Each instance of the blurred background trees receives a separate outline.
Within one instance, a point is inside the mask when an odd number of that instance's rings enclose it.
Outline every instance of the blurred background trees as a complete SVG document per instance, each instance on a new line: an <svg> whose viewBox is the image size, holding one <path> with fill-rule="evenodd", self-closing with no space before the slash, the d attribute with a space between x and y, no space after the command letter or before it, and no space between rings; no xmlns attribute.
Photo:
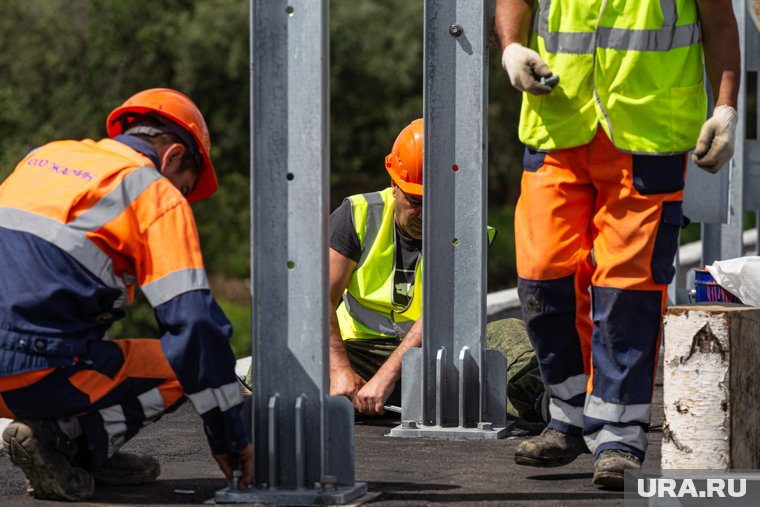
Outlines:
<svg viewBox="0 0 760 507"><path fill-rule="evenodd" d="M0 179L4 179L28 151L51 140L105 137L105 115L135 92L150 87L172 87L189 95L204 113L212 135L212 153L222 186L213 198L194 205L207 267L216 295L236 327L236 347L239 354L249 353L247 339L250 333L249 286L249 21L247 0L97 0L0 0ZM331 61L331 209L348 195L385 188L390 183L383 164L397 133L412 120L422 116L423 0L330 1ZM515 285L512 215L519 189L521 148L516 133L520 97L509 86L500 64L500 49L490 48L489 151L489 223L501 231L489 259L489 291ZM114 326L112 336L157 336L151 308L139 296L128 317Z"/></svg>

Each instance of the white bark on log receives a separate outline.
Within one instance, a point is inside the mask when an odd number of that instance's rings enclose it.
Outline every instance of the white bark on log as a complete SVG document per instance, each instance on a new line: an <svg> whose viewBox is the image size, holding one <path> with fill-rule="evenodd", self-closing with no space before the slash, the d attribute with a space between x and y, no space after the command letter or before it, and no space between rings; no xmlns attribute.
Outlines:
<svg viewBox="0 0 760 507"><path fill-rule="evenodd" d="M663 397L665 420L663 427L662 469L755 469L758 463L758 415L760 396L760 371L757 367L757 356L760 349L760 309L736 305L696 305L670 308L664 318L664 392Z"/></svg>

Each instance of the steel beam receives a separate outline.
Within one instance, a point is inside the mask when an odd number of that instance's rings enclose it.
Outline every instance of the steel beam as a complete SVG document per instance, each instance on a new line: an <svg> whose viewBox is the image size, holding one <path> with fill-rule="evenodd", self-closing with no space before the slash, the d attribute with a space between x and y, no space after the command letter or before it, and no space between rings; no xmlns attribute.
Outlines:
<svg viewBox="0 0 760 507"><path fill-rule="evenodd" d="M498 351L486 349L487 215L487 30L488 2L484 0L425 0L424 85L424 196L423 211L423 348L410 350L403 358L402 379L402 424L391 431L391 436L476 439L493 439L506 435L506 358Z"/></svg>
<svg viewBox="0 0 760 507"><path fill-rule="evenodd" d="M345 397L329 398L328 347L329 318L327 236L329 203L328 0L254 0L251 5L251 178L252 328L254 484L248 491L222 490L214 496L217 503L344 504L366 493L366 484L354 482L353 439L353 407Z"/></svg>

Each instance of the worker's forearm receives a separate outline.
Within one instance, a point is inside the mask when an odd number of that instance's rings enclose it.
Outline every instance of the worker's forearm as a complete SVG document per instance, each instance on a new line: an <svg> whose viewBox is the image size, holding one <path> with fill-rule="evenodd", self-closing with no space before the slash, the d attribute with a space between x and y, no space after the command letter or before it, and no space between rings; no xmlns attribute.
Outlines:
<svg viewBox="0 0 760 507"><path fill-rule="evenodd" d="M529 0L497 0L495 12L495 23L502 50L510 44L515 42L527 46L533 14L533 3Z"/></svg>
<svg viewBox="0 0 760 507"><path fill-rule="evenodd" d="M699 15L702 28L703 46L707 74L710 81L716 107L726 105L736 108L740 77L740 58L738 29L730 0L698 0Z"/></svg>
<svg viewBox="0 0 760 507"><path fill-rule="evenodd" d="M351 366L343 341L335 312L333 311L330 316L329 356L330 371L339 371L346 368L351 369Z"/></svg>
<svg viewBox="0 0 760 507"><path fill-rule="evenodd" d="M401 342L378 371L376 375L381 375L390 381L396 381L401 378L402 361L403 355L408 349L421 347L422 341L422 319L419 319L412 327Z"/></svg>

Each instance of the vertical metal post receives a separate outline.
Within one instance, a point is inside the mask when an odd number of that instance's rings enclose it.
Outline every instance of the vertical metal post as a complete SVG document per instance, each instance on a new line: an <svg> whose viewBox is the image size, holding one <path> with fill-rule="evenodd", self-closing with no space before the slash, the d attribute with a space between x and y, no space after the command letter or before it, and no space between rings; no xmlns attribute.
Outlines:
<svg viewBox="0 0 760 507"><path fill-rule="evenodd" d="M760 53L756 50L760 45L760 27L756 23L760 17L760 13L751 9L760 9L760 5L752 1L745 1L745 6L741 16L737 15L737 20L741 30L743 25L742 52L743 65L742 80L742 94L744 101L744 109L739 109L739 121L744 123L744 185L744 209L748 211L755 211L756 223L756 231L760 233L760 175L760 110ZM754 251L754 255L760 255L760 234ZM747 110L751 106L755 106L753 111ZM737 143L742 139L737 137Z"/></svg>
<svg viewBox="0 0 760 507"><path fill-rule="evenodd" d="M328 353L328 300L327 223L329 207L328 0L253 0L251 4L251 103L252 309L253 405L254 485L245 492L225 490L216 493L216 502L288 504L344 504L366 493L366 483L354 484L353 439L353 408L346 398L329 398Z"/></svg>
<svg viewBox="0 0 760 507"><path fill-rule="evenodd" d="M403 363L402 405L402 425L390 431L392 436L408 437L421 436L447 438L497 438L506 434L506 360L500 352L486 349L487 161L487 0L425 0L424 164L423 245L423 348L406 352Z"/></svg>
<svg viewBox="0 0 760 507"><path fill-rule="evenodd" d="M729 183L728 194L728 209L727 224L703 224L702 228L703 242L703 264L709 264L716 260L740 257L743 252L743 220L745 188L744 183L745 168L747 160L745 152L746 110L746 74L747 50L746 39L748 23L747 0L733 0L733 6L738 26L741 51L741 64L742 76L737 107L739 117L736 132L736 139L734 155L727 167L722 170L728 172Z"/></svg>

